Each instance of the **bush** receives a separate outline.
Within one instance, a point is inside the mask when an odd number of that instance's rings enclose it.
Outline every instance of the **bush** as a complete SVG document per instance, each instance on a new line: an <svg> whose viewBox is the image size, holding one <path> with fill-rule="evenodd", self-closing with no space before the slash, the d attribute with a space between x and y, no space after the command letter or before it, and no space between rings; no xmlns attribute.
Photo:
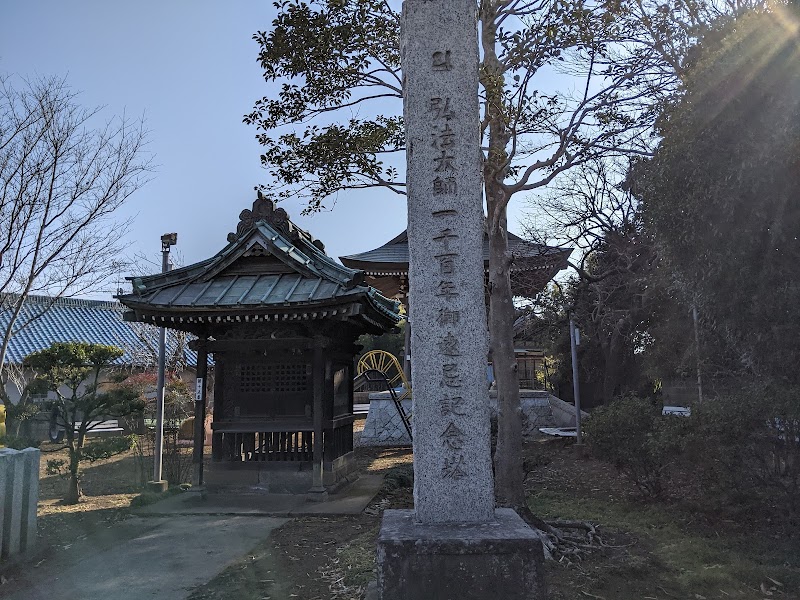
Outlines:
<svg viewBox="0 0 800 600"><path fill-rule="evenodd" d="M633 395L626 395L616 399L609 404L593 411L585 424L586 441L593 455L614 465L620 472L634 483L644 496L661 497L671 476L671 469L680 453L684 443L686 423L683 418L672 416L662 416L661 407Z"/></svg>
<svg viewBox="0 0 800 600"><path fill-rule="evenodd" d="M691 420L691 428L684 459L694 470L701 481L708 496L719 504L742 502L773 508L795 515L800 514L800 397L800 388L760 386L747 388L741 392L707 400L695 408Z"/></svg>
<svg viewBox="0 0 800 600"><path fill-rule="evenodd" d="M385 476L383 485L386 490L392 490L404 488L413 488L414 482L414 474L412 465L400 465L392 468L389 471Z"/></svg>
<svg viewBox="0 0 800 600"><path fill-rule="evenodd" d="M46 463L46 474L50 476L58 476L60 477L65 475L67 471L66 466L66 461L59 459L48 459Z"/></svg>
<svg viewBox="0 0 800 600"><path fill-rule="evenodd" d="M177 429L165 429L163 440L162 467L162 477L172 485L176 485L190 482L192 478L193 456L193 446L181 440ZM133 449L139 477L139 483L143 485L152 479L155 448L155 431L147 431L145 434L134 436Z"/></svg>
<svg viewBox="0 0 800 600"><path fill-rule="evenodd" d="M772 516L788 516L790 524L800 517L800 387L761 385L742 388L739 392L711 398L693 407L691 417L662 416L659 406L635 396L624 396L592 412L585 425L587 444L597 458L610 462L646 495L655 497L663 495L675 467L679 466L687 481L700 485L682 487L679 491L685 493L698 488L702 490L704 506L713 510L736 508L745 510L756 509Z"/></svg>
<svg viewBox="0 0 800 600"><path fill-rule="evenodd" d="M0 436L0 446L4 446L11 449L21 450L30 447L37 448L41 445L41 441L35 439L27 436L4 435L6 436Z"/></svg>
<svg viewBox="0 0 800 600"><path fill-rule="evenodd" d="M135 442L134 436L131 435L127 436L102 438L85 445L82 450L82 457L91 463L117 455L128 451L132 449Z"/></svg>
<svg viewBox="0 0 800 600"><path fill-rule="evenodd" d="M178 433L178 438L181 440L194 440L194 417L189 417L183 421L180 425Z"/></svg>
<svg viewBox="0 0 800 600"><path fill-rule="evenodd" d="M162 463L163 468L162 477L174 485L190 481L192 473L192 434L188 438L190 443L186 444L181 432L186 421L191 418L193 424L194 402L192 392L184 381L175 377L168 377L166 382L164 404L164 429ZM157 416L156 403L156 393L157 375L153 373L140 373L128 377L120 385L136 391L146 402L142 420L135 422L129 422L129 426L140 434L133 438L132 445L139 475L142 486L153 478L153 461L155 450L155 428Z"/></svg>

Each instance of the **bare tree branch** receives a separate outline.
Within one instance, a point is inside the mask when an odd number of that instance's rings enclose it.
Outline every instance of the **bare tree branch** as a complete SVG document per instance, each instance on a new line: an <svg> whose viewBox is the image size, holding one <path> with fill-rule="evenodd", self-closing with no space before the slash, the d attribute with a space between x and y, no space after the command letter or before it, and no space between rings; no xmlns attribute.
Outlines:
<svg viewBox="0 0 800 600"><path fill-rule="evenodd" d="M123 248L122 239L129 221L114 221L113 214L132 194L149 180L153 165L146 153L147 134L141 121L132 121L123 116L96 127L99 109L86 109L77 104L77 95L62 78L22 80L15 85L9 76L0 79L0 311L2 315L2 342L0 346L0 374L4 367L9 341L31 319L18 320L29 293L41 293L55 298L79 294L93 288L118 271Z"/></svg>

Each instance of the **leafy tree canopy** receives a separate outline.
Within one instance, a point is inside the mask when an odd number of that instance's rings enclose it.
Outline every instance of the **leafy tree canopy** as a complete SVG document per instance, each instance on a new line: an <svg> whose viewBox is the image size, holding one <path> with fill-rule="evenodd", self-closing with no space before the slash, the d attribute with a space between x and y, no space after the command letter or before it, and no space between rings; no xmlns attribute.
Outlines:
<svg viewBox="0 0 800 600"><path fill-rule="evenodd" d="M104 368L123 355L123 351L117 347L99 344L67 342L58 342L45 349L28 355L25 360L26 365L38 371L54 390L64 384L71 387L80 385L92 372L96 368Z"/></svg>
<svg viewBox="0 0 800 600"><path fill-rule="evenodd" d="M800 12L796 4L778 4L721 21L711 28L689 55L681 97L666 109L658 126L662 141L654 158L637 164L630 174L630 187L641 200L646 227L657 243L658 251L672 275L672 285L688 304L696 304L706 327L712 330L736 356L737 368L752 375L798 380L796 365L800 355L800 240L800 202Z"/></svg>
<svg viewBox="0 0 800 600"><path fill-rule="evenodd" d="M512 340L513 309L510 279L513 257L507 248L507 206L513 195L546 186L562 173L602 156L649 152L651 141L646 135L661 98L674 90L679 75L672 60L695 34L691 32L706 3L680 1L666 7L652 0L614 0L607 2L552 0L482 0L475 3L480 35L479 94L482 108L480 134L483 151L483 175L489 242L489 325L498 396L498 439L494 455L496 494L501 504L524 508L519 394ZM276 184L266 192L273 195L306 199L308 212L320 209L325 199L344 189L382 187L404 194L403 173L389 157L405 149L403 123L399 116L402 85L399 55L399 6L384 0L289 0L275 3L278 13L270 31L255 34L266 82L281 85L277 97L263 97L243 120L256 126L265 151L261 158Z"/></svg>

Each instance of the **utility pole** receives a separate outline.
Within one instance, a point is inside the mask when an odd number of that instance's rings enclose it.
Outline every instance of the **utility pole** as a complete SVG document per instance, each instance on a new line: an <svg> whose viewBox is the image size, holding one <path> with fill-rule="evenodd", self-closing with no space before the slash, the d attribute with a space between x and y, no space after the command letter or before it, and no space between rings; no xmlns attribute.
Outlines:
<svg viewBox="0 0 800 600"><path fill-rule="evenodd" d="M569 330L571 346L572 371L573 383L573 391L576 415L575 414L576 428L576 445L582 444L581 419L581 411L577 356L577 347L580 342L579 335L579 331L575 326L574 321L570 313L569 322Z"/></svg>
<svg viewBox="0 0 800 600"><path fill-rule="evenodd" d="M150 487L163 492L167 489L168 482L163 480L163 444L164 422L165 378L166 348L166 329L162 326L159 330L159 350L158 365L156 421L154 452L154 474ZM177 233L168 233L161 236L162 268L162 274L171 271L171 264L169 259L170 247L177 244Z"/></svg>

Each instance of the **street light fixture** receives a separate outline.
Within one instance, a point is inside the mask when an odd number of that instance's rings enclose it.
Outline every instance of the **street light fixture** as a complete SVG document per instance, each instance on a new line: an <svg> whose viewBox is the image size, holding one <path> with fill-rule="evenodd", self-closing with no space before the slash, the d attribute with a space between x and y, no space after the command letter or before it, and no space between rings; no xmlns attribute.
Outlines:
<svg viewBox="0 0 800 600"><path fill-rule="evenodd" d="M166 329L162 326L159 330L159 348L158 365L156 427L154 450L154 474L151 487L162 491L166 490L168 482L163 480L163 445L164 423L165 375L166 351ZM169 260L170 247L177 244L177 233L172 232L161 235L162 267L162 274L171 271L171 264Z"/></svg>

